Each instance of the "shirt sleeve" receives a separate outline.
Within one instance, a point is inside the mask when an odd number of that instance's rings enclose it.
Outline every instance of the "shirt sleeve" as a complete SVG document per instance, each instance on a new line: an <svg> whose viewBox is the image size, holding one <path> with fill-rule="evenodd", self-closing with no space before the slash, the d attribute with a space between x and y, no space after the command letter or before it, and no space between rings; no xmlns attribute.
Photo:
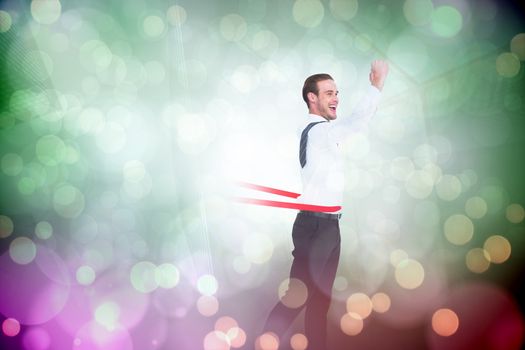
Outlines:
<svg viewBox="0 0 525 350"><path fill-rule="evenodd" d="M366 91L366 92L354 109L350 116L337 121L333 123L331 123L329 132L331 138L337 142L341 142L352 132L358 131L364 128L368 123L375 113L380 99L381 93L376 87L370 85Z"/></svg>

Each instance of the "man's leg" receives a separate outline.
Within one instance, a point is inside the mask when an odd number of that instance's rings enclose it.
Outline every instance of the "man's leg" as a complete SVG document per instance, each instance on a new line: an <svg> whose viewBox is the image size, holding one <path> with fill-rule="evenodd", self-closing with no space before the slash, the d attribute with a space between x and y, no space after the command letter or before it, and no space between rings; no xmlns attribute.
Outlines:
<svg viewBox="0 0 525 350"><path fill-rule="evenodd" d="M311 244L310 269L312 277L312 284L309 288L309 298L306 305L305 322L305 334L308 339L309 343L308 349L317 350L325 350L327 338L327 315L330 305L332 288L338 265L340 253L340 235L338 221L327 219L320 219L319 225L319 229Z"/></svg>

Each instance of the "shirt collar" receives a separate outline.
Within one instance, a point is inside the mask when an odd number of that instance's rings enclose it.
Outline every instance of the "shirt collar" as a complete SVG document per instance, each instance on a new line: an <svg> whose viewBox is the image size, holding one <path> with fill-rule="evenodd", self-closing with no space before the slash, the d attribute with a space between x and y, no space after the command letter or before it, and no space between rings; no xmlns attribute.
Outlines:
<svg viewBox="0 0 525 350"><path fill-rule="evenodd" d="M314 114L308 114L308 121L311 122L324 121L328 121L328 120L321 116Z"/></svg>

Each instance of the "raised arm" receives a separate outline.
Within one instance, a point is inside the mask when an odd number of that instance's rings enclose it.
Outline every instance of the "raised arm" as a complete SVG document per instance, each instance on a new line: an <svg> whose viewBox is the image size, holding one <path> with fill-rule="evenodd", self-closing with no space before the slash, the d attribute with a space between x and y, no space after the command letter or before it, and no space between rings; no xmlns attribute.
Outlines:
<svg viewBox="0 0 525 350"><path fill-rule="evenodd" d="M382 90L389 71L388 62L381 60L376 60L372 62L369 77L371 86L365 92L349 117L344 117L336 123L334 123L331 133L336 140L341 141L351 132L360 130L367 125L373 115L375 114Z"/></svg>

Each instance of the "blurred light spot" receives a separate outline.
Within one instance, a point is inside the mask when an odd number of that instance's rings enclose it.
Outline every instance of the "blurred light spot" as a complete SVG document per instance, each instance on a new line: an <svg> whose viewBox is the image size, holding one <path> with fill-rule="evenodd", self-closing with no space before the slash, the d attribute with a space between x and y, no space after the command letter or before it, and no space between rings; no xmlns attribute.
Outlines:
<svg viewBox="0 0 525 350"><path fill-rule="evenodd" d="M422 167L422 171L429 175L432 180L432 181L435 185L442 177L443 176L442 171L440 167L434 163L427 163Z"/></svg>
<svg viewBox="0 0 525 350"><path fill-rule="evenodd" d="M154 15L150 15L145 18L143 22L143 27L144 33L148 36L153 38L158 37L162 35L165 29L165 25L163 21L160 17Z"/></svg>
<svg viewBox="0 0 525 350"><path fill-rule="evenodd" d="M36 183L35 182L32 178L28 177L23 177L17 182L17 187L20 193L27 195L31 194L35 191L36 187Z"/></svg>
<svg viewBox="0 0 525 350"><path fill-rule="evenodd" d="M220 30L221 34L226 40L235 42L239 41L244 38L247 32L247 24L244 18L237 14L228 14L221 19L220 24Z"/></svg>
<svg viewBox="0 0 525 350"><path fill-rule="evenodd" d="M468 188L474 186L478 181L478 177L477 173L474 170L470 169L466 169L459 177L464 187Z"/></svg>
<svg viewBox="0 0 525 350"><path fill-rule="evenodd" d="M430 22L433 11L434 10L432 1L428 0L406 0L403 6L403 11L405 17L409 23L415 26L420 26Z"/></svg>
<svg viewBox="0 0 525 350"><path fill-rule="evenodd" d="M395 276L396 280L400 286L406 289L414 289L419 287L423 283L425 274L423 266L417 261L412 259L405 259L396 266L395 271Z"/></svg>
<svg viewBox="0 0 525 350"><path fill-rule="evenodd" d="M321 22L324 16L324 9L323 5L320 1L316 0L296 0L293 6L292 13L295 22L304 27L308 28L312 28L318 26Z"/></svg>
<svg viewBox="0 0 525 350"><path fill-rule="evenodd" d="M372 302L366 294L362 293L354 293L347 299L346 304L346 309L349 314L355 314L359 315L360 319L362 320L368 317L372 311Z"/></svg>
<svg viewBox="0 0 525 350"><path fill-rule="evenodd" d="M348 282L346 278L342 276L337 276L334 281L334 289L338 291L344 291L348 286Z"/></svg>
<svg viewBox="0 0 525 350"><path fill-rule="evenodd" d="M10 217L4 215L0 215L0 238L5 238L9 237L12 233L14 228L14 226L13 222Z"/></svg>
<svg viewBox="0 0 525 350"><path fill-rule="evenodd" d="M174 26L180 26L185 23L185 22L187 18L187 13L185 9L181 6L177 5L172 5L174 6L169 7L167 11L167 18L169 23Z"/></svg>
<svg viewBox="0 0 525 350"><path fill-rule="evenodd" d="M411 160L407 157L397 157L391 161L390 166L390 173L393 178L400 181L405 181L408 177L415 169L414 165Z"/></svg>
<svg viewBox="0 0 525 350"><path fill-rule="evenodd" d="M461 13L455 8L451 6L441 6L434 10L431 16L432 22L431 24L433 32L439 36L443 37L448 38L452 37L459 33L462 28L463 23L463 19Z"/></svg>
<svg viewBox="0 0 525 350"><path fill-rule="evenodd" d="M469 218L465 216L460 214L450 216L445 222L444 225L444 234L448 241L456 245L461 245L465 244L471 240L473 236L474 232L474 226L472 222Z"/></svg>
<svg viewBox="0 0 525 350"><path fill-rule="evenodd" d="M35 227L35 233L37 237L43 240L49 239L52 236L53 232L53 228L49 222L45 221L40 221Z"/></svg>
<svg viewBox="0 0 525 350"><path fill-rule="evenodd" d="M180 273L176 266L172 264L168 263L164 263L156 267L155 272L155 279L158 285L163 288L168 289L173 288L179 283L180 277Z"/></svg>
<svg viewBox="0 0 525 350"><path fill-rule="evenodd" d="M21 265L25 265L31 263L35 259L36 255L36 246L30 238L24 237L16 237L11 243L9 249L9 254L12 260L16 263Z"/></svg>
<svg viewBox="0 0 525 350"><path fill-rule="evenodd" d="M368 52L372 47L372 39L366 34L360 34L355 37L354 46L356 49L362 52Z"/></svg>
<svg viewBox="0 0 525 350"><path fill-rule="evenodd" d="M44 24L51 24L57 21L61 14L61 4L59 0L32 0L31 5L31 13L34 20L39 23Z"/></svg>
<svg viewBox="0 0 525 350"><path fill-rule="evenodd" d="M489 256L487 250L480 248L473 248L467 253L466 258L466 265L469 270L475 273L479 274L485 272L490 266Z"/></svg>
<svg viewBox="0 0 525 350"><path fill-rule="evenodd" d="M432 193L433 187L433 178L425 171L420 170L416 170L408 176L405 182L405 188L408 194L414 198L419 199L423 199L427 197Z"/></svg>
<svg viewBox="0 0 525 350"><path fill-rule="evenodd" d="M87 108L82 111L78 117L77 122L77 127L81 133L88 133L90 132L95 133L101 132L104 128L105 124L105 119L103 113L99 109L93 108Z"/></svg>
<svg viewBox="0 0 525 350"><path fill-rule="evenodd" d="M279 341L278 337L274 333L268 332L269 333L265 333L256 339L256 350L277 350L279 347Z"/></svg>
<svg viewBox="0 0 525 350"><path fill-rule="evenodd" d="M340 321L340 326L342 331L346 334L352 336L358 335L362 331L364 324L363 326L363 321L358 314L353 314L345 313L342 317Z"/></svg>
<svg viewBox="0 0 525 350"><path fill-rule="evenodd" d="M347 21L355 17L357 13L358 9L358 0L330 0L329 7L333 17L339 20L343 20Z"/></svg>
<svg viewBox="0 0 525 350"><path fill-rule="evenodd" d="M484 249L488 252L490 262L494 263L499 264L503 263L508 260L511 254L511 246L509 242L505 237L498 235L493 235L486 240L484 244Z"/></svg>
<svg viewBox="0 0 525 350"><path fill-rule="evenodd" d="M520 223L524 220L525 216L525 211L523 207L521 205L517 204L512 204L507 207L506 212L506 218L512 223Z"/></svg>
<svg viewBox="0 0 525 350"><path fill-rule="evenodd" d="M2 330L5 335L11 337L13 337L19 334L20 330L20 325L19 321L13 318L8 318L3 321L2 326Z"/></svg>
<svg viewBox="0 0 525 350"><path fill-rule="evenodd" d="M233 327L226 334L230 342L231 347L234 348L240 348L244 346L246 342L246 332L241 328L237 327Z"/></svg>
<svg viewBox="0 0 525 350"><path fill-rule="evenodd" d="M399 65L410 74L417 74L424 70L428 61L428 52L425 43L414 36L403 35L394 39L388 47L387 56L394 62Z"/></svg>
<svg viewBox="0 0 525 350"><path fill-rule="evenodd" d="M198 279L197 284L197 288L202 295L206 295L210 296L215 294L217 292L218 288L218 282L216 278L212 275L203 275Z"/></svg>
<svg viewBox="0 0 525 350"><path fill-rule="evenodd" d="M485 216L487 212L487 205L483 198L475 196L475 197L470 198L466 201L465 206L465 210L468 216L475 219L479 219Z"/></svg>
<svg viewBox="0 0 525 350"><path fill-rule="evenodd" d="M306 336L301 333L297 333L292 336L290 340L290 344L293 350L303 350L307 349L308 345L308 340Z"/></svg>
<svg viewBox="0 0 525 350"><path fill-rule="evenodd" d="M36 154L39 161L46 165L51 166L55 166L59 164L63 160L65 152L66 147L63 141L58 137L54 135L47 135L42 137L37 141L36 146Z"/></svg>
<svg viewBox="0 0 525 350"><path fill-rule="evenodd" d="M513 53L506 52L499 55L496 60L496 70L498 73L500 75L507 78L511 78L515 76L519 73L521 64L519 59L517 55Z"/></svg>
<svg viewBox="0 0 525 350"><path fill-rule="evenodd" d="M120 312L120 308L118 304L110 301L111 302L106 302L97 307L94 314L94 317L97 322L98 323L106 328L107 330L112 331L116 329L119 323Z"/></svg>
<svg viewBox="0 0 525 350"><path fill-rule="evenodd" d="M19 155L12 153L7 153L2 157L1 162L1 166L2 170L6 175L11 176L15 176L19 174L23 169L23 160Z"/></svg>
<svg viewBox="0 0 525 350"><path fill-rule="evenodd" d="M388 311L390 309L391 303L390 297L386 294L381 292L373 295L371 299L373 310L379 313L384 313Z"/></svg>
<svg viewBox="0 0 525 350"><path fill-rule="evenodd" d="M79 61L82 66L88 71L93 73L97 73L104 69L108 68L112 64L113 55L111 51L105 43L99 40L90 40L81 45L79 52Z"/></svg>
<svg viewBox="0 0 525 350"><path fill-rule="evenodd" d="M408 259L408 255L404 250L400 249L395 249L397 250L392 251L390 255L390 263L395 267L403 261L403 260Z"/></svg>
<svg viewBox="0 0 525 350"><path fill-rule="evenodd" d="M76 278L78 283L82 285L91 285L94 281L96 277L96 274L92 267L85 265L83 265L78 268L76 272Z"/></svg>
<svg viewBox="0 0 525 350"><path fill-rule="evenodd" d="M515 54L521 61L525 61L525 33L521 33L516 35L512 38L510 45L511 52Z"/></svg>
<svg viewBox="0 0 525 350"><path fill-rule="evenodd" d="M10 30L10 29L12 25L12 20L11 16L8 12L1 10L0 11L0 33L4 33Z"/></svg>
<svg viewBox="0 0 525 350"><path fill-rule="evenodd" d="M430 164L436 164L438 159L438 153L435 147L429 144L425 143L424 144L418 145L413 152L413 159L415 164L421 167Z"/></svg>
<svg viewBox="0 0 525 350"><path fill-rule="evenodd" d="M49 334L45 329L37 327L32 327L25 331L23 335L23 344L25 349L38 350L46 350L50 349L51 342L51 338Z"/></svg>
<svg viewBox="0 0 525 350"><path fill-rule="evenodd" d="M284 305L289 308L298 308L302 306L306 301L308 296L308 290L305 284L301 280L294 278L289 279L285 279L280 285L278 291L279 298Z"/></svg>
<svg viewBox="0 0 525 350"><path fill-rule="evenodd" d="M232 264L235 271L240 274L245 274L249 272L251 268L251 263L246 257L242 256L238 256L233 259L233 260Z"/></svg>
<svg viewBox="0 0 525 350"><path fill-rule="evenodd" d="M197 301L197 308L200 314L204 316L209 317L215 315L218 311L219 307L219 303L218 299L214 296L202 295Z"/></svg>
<svg viewBox="0 0 525 350"><path fill-rule="evenodd" d="M253 36L252 43L252 48L261 54L265 57L269 57L278 49L279 45L279 40L277 36L272 32L268 30L263 30L258 32Z"/></svg>
<svg viewBox="0 0 525 350"><path fill-rule="evenodd" d="M225 334L221 332L217 331L212 331L207 334L204 339L203 346L204 344L204 350L229 350L230 348L229 340Z"/></svg>
<svg viewBox="0 0 525 350"><path fill-rule="evenodd" d="M268 261L271 257L273 253L274 247L273 243L269 237L265 235L261 234L253 234L245 238L242 246L242 250L245 257L252 263L258 264L262 264Z"/></svg>
<svg viewBox="0 0 525 350"><path fill-rule="evenodd" d="M449 309L439 309L433 314L432 319L432 328L438 335L447 337L453 335L458 329L459 325L459 321L458 317L455 312Z"/></svg>
<svg viewBox="0 0 525 350"><path fill-rule="evenodd" d="M256 89L260 82L258 71L253 67L249 65L240 65L235 71L232 75L230 80L232 84L239 92L247 94Z"/></svg>
<svg viewBox="0 0 525 350"><path fill-rule="evenodd" d="M53 206L56 212L61 216L67 218L72 218L77 217L84 209L85 205L85 201L84 194L80 190L73 186L68 184L63 184L58 187L54 192L53 197Z"/></svg>
<svg viewBox="0 0 525 350"><path fill-rule="evenodd" d="M461 193L462 188L460 180L456 176L450 175L443 175L440 180L436 184L436 194L442 199L448 201L452 201L457 198L458 198Z"/></svg>
<svg viewBox="0 0 525 350"><path fill-rule="evenodd" d="M218 331L227 334L229 333L231 329L238 328L238 324L236 320L234 318L227 316L223 316L218 319L215 323L214 327L215 331Z"/></svg>
<svg viewBox="0 0 525 350"><path fill-rule="evenodd" d="M145 293L149 293L155 290L158 286L155 276L156 266L152 263L148 261L142 261L135 264L132 268L130 274L130 280L134 288L140 292Z"/></svg>
<svg viewBox="0 0 525 350"><path fill-rule="evenodd" d="M504 207L508 201L508 196L505 189L498 185L487 185L483 187L479 192L479 196L481 197L486 201L489 213L499 213Z"/></svg>

